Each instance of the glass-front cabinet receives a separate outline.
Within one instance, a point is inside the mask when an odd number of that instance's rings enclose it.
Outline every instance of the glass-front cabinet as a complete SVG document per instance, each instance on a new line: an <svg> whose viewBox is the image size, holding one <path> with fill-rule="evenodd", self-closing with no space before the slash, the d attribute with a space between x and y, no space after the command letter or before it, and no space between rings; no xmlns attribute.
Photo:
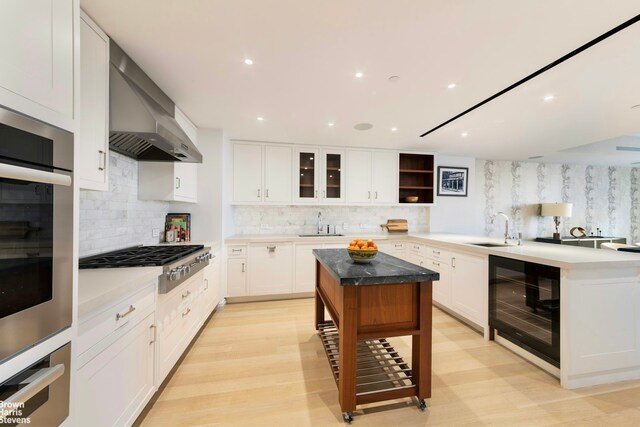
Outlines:
<svg viewBox="0 0 640 427"><path fill-rule="evenodd" d="M296 202L315 204L321 204L344 203L343 173L344 161L344 150L319 149L313 148L297 148L296 153L297 187L295 196Z"/></svg>

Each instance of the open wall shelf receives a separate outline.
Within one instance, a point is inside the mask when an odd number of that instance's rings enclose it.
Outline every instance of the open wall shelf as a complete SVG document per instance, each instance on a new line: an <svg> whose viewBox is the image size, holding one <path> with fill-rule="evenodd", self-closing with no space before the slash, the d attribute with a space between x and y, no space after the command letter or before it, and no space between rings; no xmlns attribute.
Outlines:
<svg viewBox="0 0 640 427"><path fill-rule="evenodd" d="M434 172L434 156L429 154L399 153L399 203L406 204L416 203L423 204L430 204L434 202L434 187L435 183ZM407 202L406 197L418 197L417 202Z"/></svg>

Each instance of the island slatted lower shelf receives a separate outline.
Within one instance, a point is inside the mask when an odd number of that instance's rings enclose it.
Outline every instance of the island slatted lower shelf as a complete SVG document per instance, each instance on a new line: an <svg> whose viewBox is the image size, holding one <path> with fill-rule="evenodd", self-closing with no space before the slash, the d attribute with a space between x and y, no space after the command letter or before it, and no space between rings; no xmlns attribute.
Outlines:
<svg viewBox="0 0 640 427"><path fill-rule="evenodd" d="M386 338L359 340L356 353L357 358L356 369L356 404L361 404L397 398L408 397L417 395L416 385L412 383L412 370ZM329 321L319 326L319 333L337 385L339 383L339 333L333 322Z"/></svg>

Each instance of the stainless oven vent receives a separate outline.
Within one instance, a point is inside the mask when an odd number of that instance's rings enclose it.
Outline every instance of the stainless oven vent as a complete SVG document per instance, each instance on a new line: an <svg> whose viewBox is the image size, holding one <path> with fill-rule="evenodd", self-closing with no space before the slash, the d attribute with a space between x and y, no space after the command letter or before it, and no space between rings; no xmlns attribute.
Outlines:
<svg viewBox="0 0 640 427"><path fill-rule="evenodd" d="M118 45L110 41L110 70L109 74L110 94L110 146L117 152L141 161L153 161L202 163L202 155L175 119L175 105L171 100Z"/></svg>

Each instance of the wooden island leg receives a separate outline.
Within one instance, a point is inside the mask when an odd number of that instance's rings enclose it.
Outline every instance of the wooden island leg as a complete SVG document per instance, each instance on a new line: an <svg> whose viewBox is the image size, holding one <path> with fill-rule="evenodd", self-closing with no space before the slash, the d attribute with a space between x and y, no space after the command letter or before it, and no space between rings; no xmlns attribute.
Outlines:
<svg viewBox="0 0 640 427"><path fill-rule="evenodd" d="M315 324L316 330L319 330L319 325L324 323L325 319L325 307L321 297L320 297L318 288L320 283L319 277L320 273L320 269L323 268L316 259L316 279L315 302Z"/></svg>
<svg viewBox="0 0 640 427"><path fill-rule="evenodd" d="M431 302L432 294L432 282L420 282L419 299L419 334L413 335L412 340L412 370L413 376L412 381L416 386L416 395L420 401L420 408L424 410L426 406L423 400L431 397L431 376L432 354L432 306Z"/></svg>
<svg viewBox="0 0 640 427"><path fill-rule="evenodd" d="M339 337L339 374L338 379L339 397L339 401L343 415L350 416L352 412L356 410L356 390L357 340L357 321L358 317L357 296L357 286L343 286L343 304L340 322Z"/></svg>

